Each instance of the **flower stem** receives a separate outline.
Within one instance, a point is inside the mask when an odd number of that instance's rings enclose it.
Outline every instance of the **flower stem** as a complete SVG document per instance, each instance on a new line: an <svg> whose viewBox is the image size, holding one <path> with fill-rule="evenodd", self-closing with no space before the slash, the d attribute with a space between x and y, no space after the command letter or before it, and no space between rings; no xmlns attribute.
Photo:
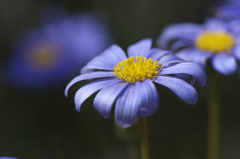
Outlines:
<svg viewBox="0 0 240 159"><path fill-rule="evenodd" d="M210 89L209 108L209 120L208 130L209 128L208 140L208 150L207 159L218 159L219 145L219 128L220 130L219 121L219 85L218 74L215 72L211 72L211 77Z"/></svg>
<svg viewBox="0 0 240 159"><path fill-rule="evenodd" d="M140 118L140 129L141 129L140 131L141 135L140 133L141 143L141 158L144 159L149 159L148 148L148 142L147 127L147 119L145 118Z"/></svg>

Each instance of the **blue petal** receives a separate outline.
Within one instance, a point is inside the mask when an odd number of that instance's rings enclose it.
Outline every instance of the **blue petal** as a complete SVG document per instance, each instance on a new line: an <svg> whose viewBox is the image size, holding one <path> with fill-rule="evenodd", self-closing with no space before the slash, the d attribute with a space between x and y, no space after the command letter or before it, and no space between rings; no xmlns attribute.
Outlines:
<svg viewBox="0 0 240 159"><path fill-rule="evenodd" d="M141 96L141 91L140 93L138 89L136 89L136 85L129 84L125 91L121 92L116 102L115 113L116 124L123 128L125 128L131 126L135 120L137 116L138 111L142 103L141 104L141 99L138 98Z"/></svg>
<svg viewBox="0 0 240 159"><path fill-rule="evenodd" d="M127 50L128 56L130 57L134 56L133 57L139 56L148 57L150 48L151 48L152 42L152 40L150 39L144 39L134 44L129 46Z"/></svg>
<svg viewBox="0 0 240 159"><path fill-rule="evenodd" d="M138 88L137 88L140 93L138 94L140 95L142 95L138 98L142 100L142 103L138 111L138 115L141 117L145 117L153 115L157 110L159 105L159 96L156 88L150 79L147 79L143 82L138 82L134 85L137 85Z"/></svg>
<svg viewBox="0 0 240 159"><path fill-rule="evenodd" d="M227 19L231 20L232 19L239 18L240 12L239 7L240 9L240 7L234 4L225 4L217 8L218 9L214 16L220 18L224 19L228 20Z"/></svg>
<svg viewBox="0 0 240 159"><path fill-rule="evenodd" d="M160 36L157 41L157 44L160 48L165 49L169 49L169 45L172 40L178 40L176 39L191 41L195 41L196 36L202 32L203 31L203 27L200 25L192 23L179 23L181 24L177 24L171 25L165 28Z"/></svg>
<svg viewBox="0 0 240 159"><path fill-rule="evenodd" d="M74 98L76 109L79 113L80 112L81 106L84 101L94 93L99 90L110 85L114 83L117 83L119 80L115 78L110 78L106 79L102 79L94 81L80 88L76 93Z"/></svg>
<svg viewBox="0 0 240 159"><path fill-rule="evenodd" d="M149 54L149 58L153 59L154 60L158 60L163 56L167 55L168 54L172 54L172 52L167 50L162 50L154 48L150 50Z"/></svg>
<svg viewBox="0 0 240 159"><path fill-rule="evenodd" d="M239 61L240 59L240 46L236 46L232 51L233 56L237 58Z"/></svg>
<svg viewBox="0 0 240 159"><path fill-rule="evenodd" d="M199 64L204 67L206 66L207 61L212 55L213 54L205 51L204 51L196 49L191 48L189 49L184 49L178 52L176 55L177 56L187 61L193 62Z"/></svg>
<svg viewBox="0 0 240 159"><path fill-rule="evenodd" d="M175 52L180 49L184 47L190 46L194 46L195 41L194 43L194 41L186 40L180 40L175 42L174 42L170 48L170 51L171 49L174 53Z"/></svg>
<svg viewBox="0 0 240 159"><path fill-rule="evenodd" d="M215 70L220 73L224 75L229 75L234 73L235 71L236 73L237 68L237 64L236 59L232 56L228 55L224 53L220 53L214 56L213 57L211 63L212 61L212 65Z"/></svg>
<svg viewBox="0 0 240 159"><path fill-rule="evenodd" d="M226 24L222 23L224 22L218 19L212 18L208 18L207 20L206 18L205 24L206 30L219 31L227 31Z"/></svg>
<svg viewBox="0 0 240 159"><path fill-rule="evenodd" d="M158 64L161 65L165 65L167 61L168 62L171 61L174 60L172 61L178 60L176 61L182 62L183 60L176 56L172 54L166 54L166 55L161 57L158 61Z"/></svg>
<svg viewBox="0 0 240 159"><path fill-rule="evenodd" d="M113 70L114 66L120 62L121 61L125 60L127 58L123 50L117 45L113 45L107 49L101 54L92 59L87 65L82 68L81 73L85 73L94 70L92 69L107 70Z"/></svg>
<svg viewBox="0 0 240 159"><path fill-rule="evenodd" d="M77 82L84 80L96 78L110 77L114 76L113 73L114 72L106 72L100 71L98 72L93 72L80 75L71 80L69 84L66 86L65 91L65 96L68 96L68 91L71 86Z"/></svg>
<svg viewBox="0 0 240 159"><path fill-rule="evenodd" d="M111 110L114 103L117 97L121 92L127 85L125 82L125 84L120 81L117 83L115 83L106 87L100 91L99 91L94 100L94 106L97 111L105 118L110 117L111 113Z"/></svg>
<svg viewBox="0 0 240 159"><path fill-rule="evenodd" d="M161 70L159 74L162 75L173 74L177 74L182 73L187 74L192 76L198 80L201 86L205 86L206 85L206 81L207 77L204 69L199 65L194 63L188 62L182 62L170 67L164 68Z"/></svg>
<svg viewBox="0 0 240 159"><path fill-rule="evenodd" d="M158 78L153 81L164 86L168 88L172 91L181 99L188 104L192 104L190 105L196 104L196 103L198 99L198 95L195 89L188 83L178 78L173 77L159 76Z"/></svg>

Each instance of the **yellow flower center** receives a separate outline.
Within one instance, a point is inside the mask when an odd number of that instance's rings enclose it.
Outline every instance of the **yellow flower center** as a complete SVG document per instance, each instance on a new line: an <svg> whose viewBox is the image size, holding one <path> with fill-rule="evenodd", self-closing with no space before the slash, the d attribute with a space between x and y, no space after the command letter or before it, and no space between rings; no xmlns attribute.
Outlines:
<svg viewBox="0 0 240 159"><path fill-rule="evenodd" d="M195 42L196 47L202 50L209 51L216 53L219 52L226 51L228 52L234 45L234 40L233 36L232 36L228 33L224 32L210 31L205 31L204 33L200 34L197 38Z"/></svg>
<svg viewBox="0 0 240 159"><path fill-rule="evenodd" d="M46 48L41 48L43 49L38 50L38 52L36 52L34 58L34 62L40 66L44 66L48 65L52 63L54 59L54 54L53 56L52 50L50 50Z"/></svg>
<svg viewBox="0 0 240 159"><path fill-rule="evenodd" d="M58 52L56 50L51 47L47 46L41 46L43 47L31 48L29 51L29 53L26 58L34 68L41 70L41 69L45 70L45 69L50 67L54 67L57 61L58 57Z"/></svg>
<svg viewBox="0 0 240 159"><path fill-rule="evenodd" d="M131 57L118 63L114 68L114 75L121 79L125 81L134 83L138 81L142 81L147 78L150 79L152 79L161 69L161 68L157 61L154 61L150 58L148 59L141 56L137 56L135 61L134 57Z"/></svg>

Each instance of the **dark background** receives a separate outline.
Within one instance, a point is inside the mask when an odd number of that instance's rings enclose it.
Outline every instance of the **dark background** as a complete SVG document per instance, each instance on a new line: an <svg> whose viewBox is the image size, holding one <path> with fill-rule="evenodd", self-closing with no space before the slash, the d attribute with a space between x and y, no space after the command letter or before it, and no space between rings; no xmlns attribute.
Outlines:
<svg viewBox="0 0 240 159"><path fill-rule="evenodd" d="M53 92L47 91L36 92L18 91L11 89L1 76L0 81L0 156L15 156L21 159L90 159L98 158L109 159L125 159L130 158L134 159L138 158L139 148L138 146L139 142L137 138L133 137L128 140L122 138L116 131L121 131L114 123L114 117L106 119L97 113L92 105L93 96L85 102L80 113L76 113L73 99L73 95L77 88L71 90L70 98L66 98L63 93L66 85L60 86L58 90ZM65 0L53 1L47 0L0 0L0 64L6 59L11 49L11 46L17 34L23 30L39 25L39 13L43 7L51 2L56 2L64 6L70 15L81 11L97 11L103 13L107 18L117 43L125 49L129 45L134 43L143 38L152 38L155 42L162 29L169 24L191 21L192 22L201 23L205 17L209 15L207 11L218 1L202 0L123 0L119 1L115 0ZM206 158L207 131L208 127L207 123L208 119L207 106L209 94L209 85L203 88L196 86L199 93L199 100L197 104L193 106L187 105L166 88L159 86L160 105L157 113L148 118L150 159L202 159ZM220 75L221 117L220 159L240 159L240 148L240 105L238 101L240 92L240 78L236 75L226 77Z"/></svg>

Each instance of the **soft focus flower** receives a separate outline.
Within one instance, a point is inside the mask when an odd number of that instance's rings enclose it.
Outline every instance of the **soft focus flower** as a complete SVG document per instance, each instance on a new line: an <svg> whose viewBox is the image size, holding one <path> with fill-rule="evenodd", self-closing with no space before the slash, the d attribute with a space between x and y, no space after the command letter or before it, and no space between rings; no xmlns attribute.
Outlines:
<svg viewBox="0 0 240 159"><path fill-rule="evenodd" d="M44 25L36 29L27 31L21 34L13 47L13 51L6 63L5 70L7 79L12 85L25 88L39 88L43 89L55 86L72 78L78 71L81 67L85 65L88 61L108 47L112 42L111 38L109 34L109 30L103 19L96 14L85 14L70 16L60 14L59 16L56 15L44 21Z"/></svg>
<svg viewBox="0 0 240 159"><path fill-rule="evenodd" d="M240 19L239 16L240 18L240 1L238 0L226 0L225 3L220 4L222 5L219 5L213 9L214 15L215 17L225 20L232 20L238 18L236 19Z"/></svg>
<svg viewBox="0 0 240 159"><path fill-rule="evenodd" d="M15 157L11 157L4 156L0 157L0 159L18 159Z"/></svg>
<svg viewBox="0 0 240 159"><path fill-rule="evenodd" d="M87 65L83 67L81 71L83 74L76 77L68 84L65 90L65 95L67 96L70 87L77 82L84 80L96 79L80 88L76 93L74 98L77 112L79 111L83 102L90 96L96 92L99 91L96 96L93 103L96 110L105 118L110 117L113 105L116 100L115 111L115 115L116 123L121 127L125 128L131 126L135 120L137 116L146 117L154 114L158 108L159 102L159 98L157 90L154 84L159 84L168 88L172 91L185 102L189 104L196 104L198 96L196 91L193 86L181 79L174 76L180 74L190 75L198 80L203 87L206 83L206 77L204 69L196 63L185 62L168 51L162 51L156 48L151 49L152 41L149 39L145 39L128 47L127 51L128 57L118 45L113 45L106 50L100 55L92 59Z"/></svg>
<svg viewBox="0 0 240 159"><path fill-rule="evenodd" d="M208 59L210 61L213 67L216 71L224 75L229 75L234 73L237 69L237 60L235 59L240 59L240 45L239 28L235 27L229 23L225 23L219 20L215 19L208 19L204 25L200 25L192 23L187 23L175 24L170 26L166 28L160 36L158 40L158 45L160 48L167 49L169 48L174 51L178 51L177 56L189 61L195 62L205 67Z"/></svg>

